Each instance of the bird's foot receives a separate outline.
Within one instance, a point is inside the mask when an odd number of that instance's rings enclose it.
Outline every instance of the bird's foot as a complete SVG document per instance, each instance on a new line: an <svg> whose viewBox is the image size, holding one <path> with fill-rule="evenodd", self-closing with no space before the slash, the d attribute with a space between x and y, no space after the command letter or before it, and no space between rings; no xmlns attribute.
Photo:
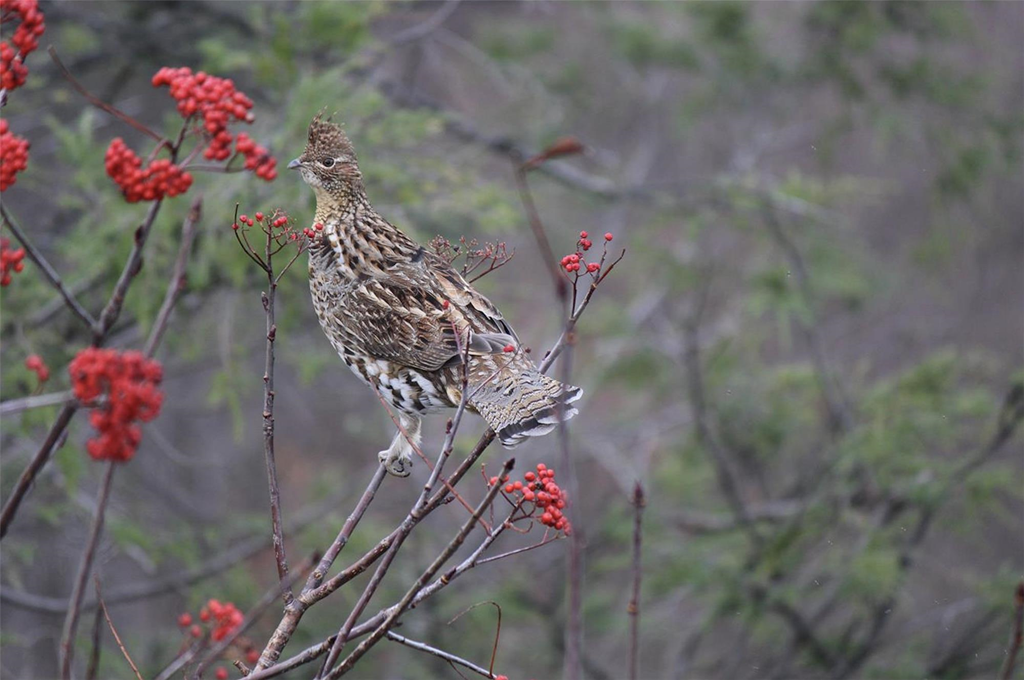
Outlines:
<svg viewBox="0 0 1024 680"><path fill-rule="evenodd" d="M390 474L400 477L405 477L409 476L413 462L411 452L393 448L380 451L378 457L381 463Z"/></svg>

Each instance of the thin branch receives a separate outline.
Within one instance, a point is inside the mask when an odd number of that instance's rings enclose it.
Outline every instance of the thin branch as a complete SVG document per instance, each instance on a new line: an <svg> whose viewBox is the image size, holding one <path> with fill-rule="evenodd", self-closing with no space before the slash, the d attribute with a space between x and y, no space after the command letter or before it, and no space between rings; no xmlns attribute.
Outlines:
<svg viewBox="0 0 1024 680"><path fill-rule="evenodd" d="M61 278L38 249L34 246L21 229L3 203L0 203L0 213L5 224L24 249L29 257L38 267L52 287L59 293L67 307L89 328L94 327L96 322L92 316L81 304L70 290L66 287Z"/></svg>
<svg viewBox="0 0 1024 680"><path fill-rule="evenodd" d="M459 665L472 671L484 677L493 679L497 677L492 672L449 652L444 651L421 642L415 641L388 630L386 637L391 640L414 649L427 653L442 659L450 663Z"/></svg>
<svg viewBox="0 0 1024 680"><path fill-rule="evenodd" d="M497 610L497 618L495 636L494 642L492 646L492 652L488 669L488 674L493 674L498 647L500 639L502 616L502 610L499 604L493 601L479 602L467 608L448 621L449 626L470 611L484 604L490 604Z"/></svg>
<svg viewBox="0 0 1024 680"><path fill-rule="evenodd" d="M410 607L411 609L451 584L463 574L484 562L510 555L522 551L515 551L486 560L479 559L481 555L489 548L506 529L508 519L491 531L474 551L457 566L448 570L416 595ZM329 651L333 646L338 636L334 634L325 640L284 661L253 673L250 680L261 680L278 676L315 660ZM352 628L348 639L354 639L368 634L381 624L397 604L379 612L366 621ZM537 547L549 540L532 547Z"/></svg>
<svg viewBox="0 0 1024 680"><path fill-rule="evenodd" d="M104 523L105 511L109 499L113 476L117 463L110 460L106 466L97 499L96 511L87 541L79 565L73 588L67 615L64 623L60 648L61 680L70 680L72 672L73 647L86 586Z"/></svg>
<svg viewBox="0 0 1024 680"><path fill-rule="evenodd" d="M98 612L102 612L118 646L136 676L137 680L143 680L142 676L126 649L112 621L101 594L99 579L95 578L95 584L97 599L99 605Z"/></svg>
<svg viewBox="0 0 1024 680"><path fill-rule="evenodd" d="M165 296L143 351L146 356L152 357L161 340L173 309L185 288L186 284L186 268L195 234L195 228L201 216L203 198L201 194L194 199L183 223L179 249Z"/></svg>
<svg viewBox="0 0 1024 680"><path fill-rule="evenodd" d="M62 437L68 425L79 407L76 400L75 402L66 403L58 414L45 439L39 450L20 475L9 497L0 512L0 539L5 537L22 501L32 486L36 477L48 461L55 447Z"/></svg>
<svg viewBox="0 0 1024 680"><path fill-rule="evenodd" d="M89 103L121 120L132 127L159 142L166 142L165 138L152 130L134 118L102 100L91 93L73 76L59 58L54 47L50 46L47 51L62 75Z"/></svg>
<svg viewBox="0 0 1024 680"><path fill-rule="evenodd" d="M86 671L86 680L96 680L100 662L102 650L103 618L103 611L97 608L94 614L92 643L89 661Z"/></svg>
<svg viewBox="0 0 1024 680"><path fill-rule="evenodd" d="M275 663L296 629L306 609L316 602L311 596L323 582L335 560L346 545L356 527L375 496L386 475L386 470L383 465L378 465L367 487L333 543L325 552L319 564L309 576L299 596L289 603L281 620L262 653L256 669L265 668Z"/></svg>
<svg viewBox="0 0 1024 680"><path fill-rule="evenodd" d="M288 567L282 527L280 497L275 458L274 419L274 405L275 397L274 382L276 325L275 316L275 306L277 283L274 276L272 264L272 235L268 232L266 236L265 258L268 283L268 290L261 296L266 318L266 344L265 355L263 424L264 449L268 480L274 549L279 579L283 584L288 578ZM287 606L295 598L290 587L282 589L284 601Z"/></svg>
<svg viewBox="0 0 1024 680"><path fill-rule="evenodd" d="M10 415L26 410L42 407L65 404L76 401L71 391L65 391L7 400L0 403L0 415Z"/></svg>
<svg viewBox="0 0 1024 680"><path fill-rule="evenodd" d="M548 239L530 190L525 169L521 159L516 161L514 174L521 201L526 212L532 233L551 276L556 295L560 301L564 301L568 292L567 282L560 272L557 259Z"/></svg>
<svg viewBox="0 0 1024 680"><path fill-rule="evenodd" d="M637 680L639 676L639 629L641 584L642 580L641 558L642 536L642 518L646 501L643 486L637 481L634 490L633 498L634 514L633 548L632 557L632 593L628 608L628 613L630 617L630 634L629 657L628 663L630 680Z"/></svg>
<svg viewBox="0 0 1024 680"><path fill-rule="evenodd" d="M446 562L460 547L485 511L491 504L501 488L501 484L495 484L490 487L471 517L465 523L453 539L421 575L397 605L393 606L384 620L377 628L350 653L348 657L329 673L328 678L335 680L346 672L396 624L399 618L412 603L414 599ZM507 474L514 468L515 458L510 458L504 465L500 477ZM324 666L330 669L330 663Z"/></svg>
<svg viewBox="0 0 1024 680"><path fill-rule="evenodd" d="M386 553L374 573L340 630L334 645L317 678L322 677L324 672L330 670L340 654L351 629L367 605L386 574L404 541L422 518L431 510L429 500L430 494L454 445L454 437L466 408L468 391L463 389L461 398L450 428L446 436L434 468L412 509L396 531L397 533Z"/></svg>

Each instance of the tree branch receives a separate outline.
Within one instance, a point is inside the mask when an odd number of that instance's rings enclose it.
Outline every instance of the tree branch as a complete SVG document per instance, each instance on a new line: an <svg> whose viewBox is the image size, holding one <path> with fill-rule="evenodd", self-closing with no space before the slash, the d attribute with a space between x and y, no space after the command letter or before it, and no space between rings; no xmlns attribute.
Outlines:
<svg viewBox="0 0 1024 680"><path fill-rule="evenodd" d="M25 250L30 259L35 263L53 288L59 293L67 307L89 328L93 328L97 322L92 316L81 304L70 290L66 287L61 278L38 249L33 244L22 231L4 204L0 203L0 214L8 228Z"/></svg>

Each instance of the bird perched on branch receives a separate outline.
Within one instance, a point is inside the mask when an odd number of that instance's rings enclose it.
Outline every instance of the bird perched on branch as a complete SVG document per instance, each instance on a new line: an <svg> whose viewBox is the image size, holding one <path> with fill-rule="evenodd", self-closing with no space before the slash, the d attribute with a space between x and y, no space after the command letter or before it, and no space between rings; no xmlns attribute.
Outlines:
<svg viewBox="0 0 1024 680"><path fill-rule="evenodd" d="M315 229L309 248L310 286L314 307L325 335L348 366L394 408L400 426L389 448L378 453L388 472L400 476L409 475L415 443L419 441L422 416L460 405L466 379L467 409L482 415L505 447L515 446L528 437L546 434L578 411L569 405L581 396L581 390L541 374L523 349L515 333L496 308L442 258L419 245L378 214L369 203L353 147L340 126L318 116L310 123L305 151L287 166L298 170L316 195Z"/></svg>

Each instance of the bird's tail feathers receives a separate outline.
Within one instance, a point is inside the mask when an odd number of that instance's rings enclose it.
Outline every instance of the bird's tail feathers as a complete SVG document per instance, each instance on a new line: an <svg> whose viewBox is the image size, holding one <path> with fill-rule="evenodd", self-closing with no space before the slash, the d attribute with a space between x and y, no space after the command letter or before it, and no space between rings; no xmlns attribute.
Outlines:
<svg viewBox="0 0 1024 680"><path fill-rule="evenodd" d="M495 432L501 444L507 448L515 447L530 437L542 436L552 431L564 420L568 420L578 413L577 409L570 405L582 396L582 390L578 387L565 385L554 379L534 371L519 375L517 380L504 388L486 389L473 399L473 405Z"/></svg>

